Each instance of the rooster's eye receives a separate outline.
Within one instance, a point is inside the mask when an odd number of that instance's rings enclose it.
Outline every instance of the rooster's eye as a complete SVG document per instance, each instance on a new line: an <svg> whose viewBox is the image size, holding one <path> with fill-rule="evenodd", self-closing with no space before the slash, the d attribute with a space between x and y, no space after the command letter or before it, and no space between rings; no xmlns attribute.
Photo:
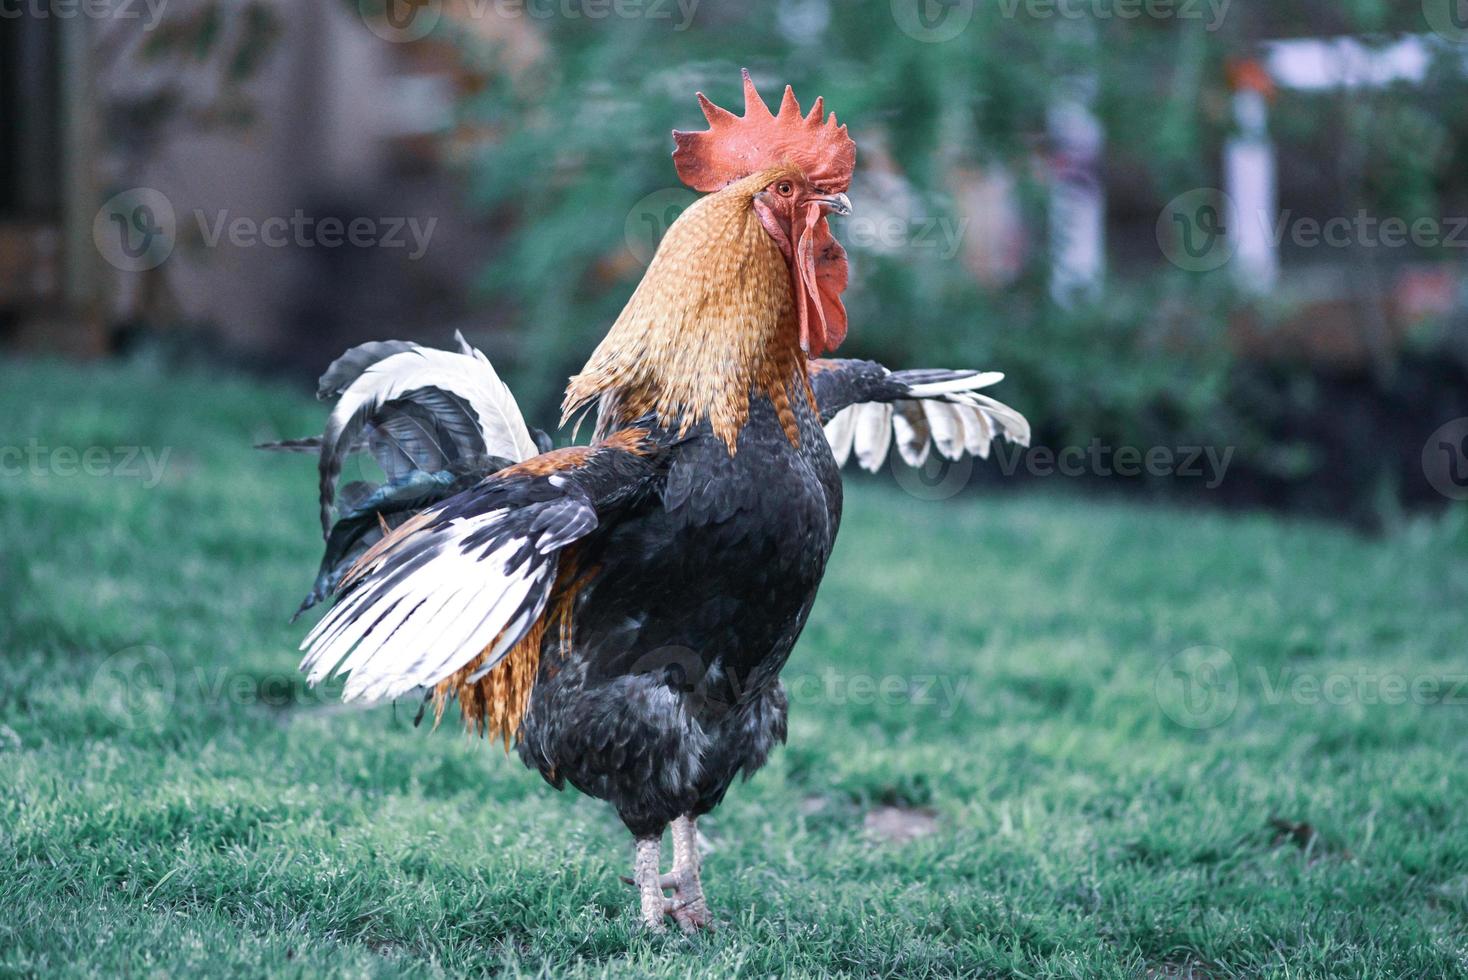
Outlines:
<svg viewBox="0 0 1468 980"><path fill-rule="evenodd" d="M791 183L787 181L782 181L776 185L777 192L783 196L789 196L792 192L793 189Z"/></svg>

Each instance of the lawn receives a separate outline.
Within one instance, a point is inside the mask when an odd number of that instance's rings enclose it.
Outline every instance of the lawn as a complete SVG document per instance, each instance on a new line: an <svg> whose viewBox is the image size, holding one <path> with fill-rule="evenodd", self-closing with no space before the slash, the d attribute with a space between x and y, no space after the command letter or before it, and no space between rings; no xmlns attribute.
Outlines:
<svg viewBox="0 0 1468 980"><path fill-rule="evenodd" d="M976 975L1043 977L1461 976L1468 973L1468 534L1463 509L1374 540L1328 525L1081 499L1059 492L921 501L882 479L853 481L841 540L813 617L785 675L792 699L789 745L706 821L705 879L720 927L706 938L650 937L635 929L628 835L604 804L551 790L498 745L413 725L414 705L347 711L294 673L303 625L285 622L312 577L320 543L310 461L252 452L252 441L319 430L324 410L298 393L200 377L169 380L143 369L0 364L0 407L12 451L0 464L0 974L161 975L721 974Z"/></svg>

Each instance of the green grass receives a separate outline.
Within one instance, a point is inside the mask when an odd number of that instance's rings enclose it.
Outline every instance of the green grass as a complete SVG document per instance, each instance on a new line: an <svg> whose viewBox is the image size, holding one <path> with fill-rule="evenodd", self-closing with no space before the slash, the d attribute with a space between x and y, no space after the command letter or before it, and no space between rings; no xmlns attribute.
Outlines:
<svg viewBox="0 0 1468 980"><path fill-rule="evenodd" d="M312 575L319 548L310 461L251 452L252 441L318 429L323 409L289 392L198 378L167 382L138 369L0 365L0 412L16 446L148 446L171 455L156 487L145 476L68 474L63 456L0 479L0 973L422 975L499 972L564 975L819 974L1057 976L1463 976L1468 969L1468 685L1450 689L1468 670L1468 563L1462 510L1375 541L1329 526L1043 496L917 501L881 479L852 487L843 535L811 623L785 675L793 695L789 744L703 824L713 847L704 866L720 929L703 939L645 937L633 927L629 837L604 804L551 790L496 745L411 726L413 707L343 710L294 674L301 628L284 622ZM888 805L932 815L935 832L904 843L881 839L865 828L869 812ZM1213 685L1195 646L1225 650L1238 685ZM1294 836L1274 829L1270 819L1311 825ZM1391 674L1419 687L1394 700ZM1178 667L1202 685L1187 702Z"/></svg>

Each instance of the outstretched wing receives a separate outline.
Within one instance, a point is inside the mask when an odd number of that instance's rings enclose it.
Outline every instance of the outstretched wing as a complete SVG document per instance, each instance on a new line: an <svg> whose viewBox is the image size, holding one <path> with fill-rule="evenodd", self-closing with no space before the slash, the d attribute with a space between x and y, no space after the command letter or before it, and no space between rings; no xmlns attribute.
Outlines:
<svg viewBox="0 0 1468 980"><path fill-rule="evenodd" d="M819 359L810 361L810 378L825 429L838 465L843 465L854 451L861 467L875 473L884 463L894 440L903 460L913 466L922 466L934 446L942 456L956 461L966 452L986 459L997 435L1022 445L1029 445L1030 427L1023 414L978 391L1003 379L1000 372L917 370L893 372L875 362L846 359Z"/></svg>
<svg viewBox="0 0 1468 980"><path fill-rule="evenodd" d="M260 449L319 453L321 518L327 547L312 588L296 615L328 596L347 567L382 537L384 529L398 526L416 513L470 487L490 473L549 448L548 436L528 429L511 394L482 353L456 334L457 352L435 350L404 341L369 342L350 349L333 362L320 379L317 395L321 400L338 399L323 436L265 444ZM382 483L340 480L345 460L356 453L370 453L386 477Z"/></svg>
<svg viewBox="0 0 1468 980"><path fill-rule="evenodd" d="M574 447L540 455L496 473L473 488L416 515L368 550L343 578L341 598L301 644L307 652L301 666L314 684L336 673L349 674L343 698L350 701L394 698L420 687L432 687L472 662L477 664L472 682L492 669L541 616L552 593L562 553L650 490L660 465L658 447L647 440L646 430L627 430L591 447Z"/></svg>

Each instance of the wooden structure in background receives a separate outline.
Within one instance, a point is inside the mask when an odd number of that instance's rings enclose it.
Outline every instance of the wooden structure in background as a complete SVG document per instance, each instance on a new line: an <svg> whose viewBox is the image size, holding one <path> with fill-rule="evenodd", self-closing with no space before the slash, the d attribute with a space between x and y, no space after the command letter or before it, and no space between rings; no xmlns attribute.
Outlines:
<svg viewBox="0 0 1468 980"><path fill-rule="evenodd" d="M22 17L0 20L0 190L0 341L24 349L42 349L76 355L98 355L106 346L99 299L99 256L92 244L92 152L95 124L90 110L86 18Z"/></svg>

